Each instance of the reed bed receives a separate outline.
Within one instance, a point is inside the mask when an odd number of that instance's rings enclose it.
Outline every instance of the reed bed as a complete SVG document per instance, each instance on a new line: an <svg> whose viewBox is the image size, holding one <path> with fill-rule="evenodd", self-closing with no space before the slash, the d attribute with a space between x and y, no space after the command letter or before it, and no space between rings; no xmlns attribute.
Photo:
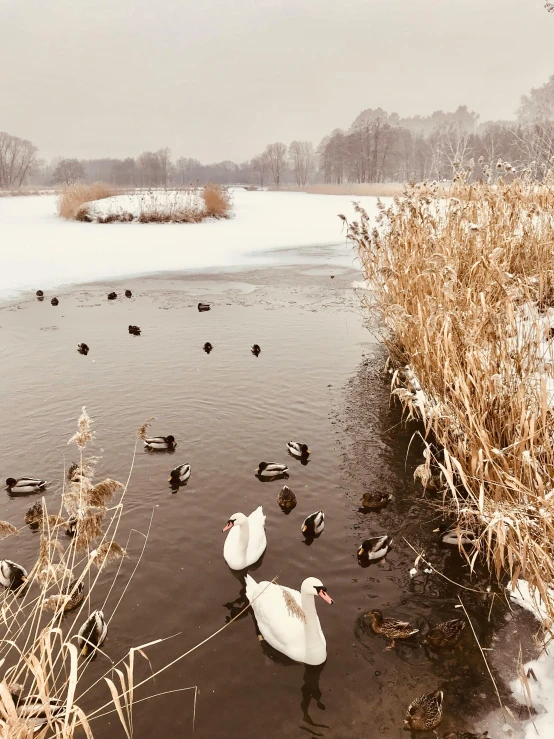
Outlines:
<svg viewBox="0 0 554 739"><path fill-rule="evenodd" d="M523 173L515 178L509 165L498 163L507 174L496 182L472 182L472 170L458 170L449 197L442 197L437 184L410 185L389 209L380 204L378 223L373 227L363 209L357 206L358 219L348 225L348 236L357 247L365 277L373 288L367 303L380 314L385 328L384 340L389 350L393 394L401 399L406 412L423 419L426 437L445 449L438 463L445 482L441 504L457 521L458 531L472 531L476 537L473 550L460 549L472 568L480 555L498 578L515 586L519 578L527 580L535 598L540 595L548 616L544 624L549 627L554 617L554 413L554 351L551 344L554 322L554 173L552 167L539 185ZM430 474L430 456L416 473L426 483Z"/></svg>
<svg viewBox="0 0 554 739"><path fill-rule="evenodd" d="M66 219L80 220L79 216L85 203L110 197L117 193L112 186L102 182L96 182L89 185L79 182L70 184L63 188L58 200L58 215Z"/></svg>

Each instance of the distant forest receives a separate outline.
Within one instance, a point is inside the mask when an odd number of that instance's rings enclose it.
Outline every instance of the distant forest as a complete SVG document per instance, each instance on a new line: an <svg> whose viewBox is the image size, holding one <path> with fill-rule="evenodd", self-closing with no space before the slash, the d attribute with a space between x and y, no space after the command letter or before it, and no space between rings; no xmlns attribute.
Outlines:
<svg viewBox="0 0 554 739"><path fill-rule="evenodd" d="M480 123L478 114L462 105L454 112L437 111L430 115L404 118L379 108L362 110L348 130L335 129L315 147L310 141L276 142L268 145L265 150L247 162L237 163L231 161L203 164L197 159L183 156L174 159L168 148L142 153L135 158L115 159L107 158L83 160L57 158L49 162L40 159L38 150L31 142L6 133L0 133L0 188L16 188L24 184L43 185L64 184L76 181L103 181L120 186L155 187L181 186L211 182L265 186L304 186L308 184L377 183L451 179L456 168L471 165L471 160L491 165L483 170L490 179L503 169L498 163L509 162L511 172L530 171L539 181L554 158L554 74L546 83L522 96L515 121L492 121Z"/></svg>

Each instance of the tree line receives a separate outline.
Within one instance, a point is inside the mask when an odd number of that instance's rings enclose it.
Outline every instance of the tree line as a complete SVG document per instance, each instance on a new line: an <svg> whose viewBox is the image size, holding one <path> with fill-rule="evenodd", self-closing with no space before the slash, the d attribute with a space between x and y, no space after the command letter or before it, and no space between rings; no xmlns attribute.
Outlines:
<svg viewBox="0 0 554 739"><path fill-rule="evenodd" d="M479 116L463 105L453 112L436 111L428 116L401 117L380 108L363 110L356 118L348 130L334 129L315 149L311 142L297 140L287 145L282 142L272 143L249 161L238 164L228 160L207 165L192 157L180 157L174 160L168 147L123 159L104 158L84 160L59 158L49 163L39 160L37 149L31 142L5 133L0 133L0 188L18 187L27 182L46 185L101 180L119 186L152 187L171 187L210 182L303 187L310 183L372 183L451 179L457 168L468 166L473 159L483 161L490 165L489 176L494 178L498 162L509 162L514 172L527 169L539 180L554 156L554 74L546 83L522 96L516 120L479 123Z"/></svg>

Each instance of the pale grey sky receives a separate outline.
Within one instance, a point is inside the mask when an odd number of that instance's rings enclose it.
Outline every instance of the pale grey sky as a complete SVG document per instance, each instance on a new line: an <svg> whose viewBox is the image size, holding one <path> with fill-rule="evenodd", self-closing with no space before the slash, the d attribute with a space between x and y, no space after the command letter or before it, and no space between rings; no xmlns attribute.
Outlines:
<svg viewBox="0 0 554 739"><path fill-rule="evenodd" d="M554 15L546 13L543 0L47 0L0 0L0 129L34 141L44 156L121 157L169 146L175 156L194 156L207 163L224 159L247 160L275 140L309 139L315 144L335 127L348 127L361 109L379 106L402 115L425 114L437 109L452 110L462 103L481 114L481 120L513 117L521 94L545 82L554 71Z"/></svg>

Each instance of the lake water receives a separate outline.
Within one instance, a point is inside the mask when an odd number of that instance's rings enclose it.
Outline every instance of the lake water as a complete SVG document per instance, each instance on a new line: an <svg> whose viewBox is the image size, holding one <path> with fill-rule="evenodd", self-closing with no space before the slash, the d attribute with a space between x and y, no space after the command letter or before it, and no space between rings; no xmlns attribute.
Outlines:
<svg viewBox="0 0 554 739"><path fill-rule="evenodd" d="M316 604L328 647L328 661L317 669L293 663L258 640L251 610L148 686L138 697L198 685L194 738L277 737L401 737L407 703L422 693L441 688L445 694L444 718L438 733L480 726L496 703L495 693L470 630L466 627L460 649L440 653L428 652L417 637L385 652L386 642L369 630L363 613L375 608L422 629L462 614L455 608L460 591L483 647L500 647L489 654L503 699L510 702L502 671L512 677L521 633L525 633L524 658L531 656L532 617L524 612L512 615L501 599L458 589L437 575L409 577L415 557L407 542L425 549L429 561L450 579L483 592L489 583L487 574L479 571L471 580L461 555L437 545L438 514L412 476L422 457L417 424L402 425L399 408L390 404L384 349L367 324L361 294L350 287L360 276L353 270L321 266L272 268L242 273L175 277L76 287L61 294L57 308L28 296L0 309L0 340L3 379L0 400L0 477L35 475L49 480L46 496L50 511L58 510L65 466L76 459L75 448L66 446L83 404L93 418L96 439L86 451L99 457L96 480L108 476L126 482L132 462L137 428L148 416L156 416L151 434L174 434L179 445L173 454L149 454L138 448L117 541L128 549L116 586L103 610L112 618L105 651L116 661L131 647L162 637L177 636L148 650L155 671L223 626L245 604L242 576L229 570L222 557L225 525L230 514L264 505L268 547L252 576L297 588L308 575L322 579L336 605ZM135 706L135 737L193 737L193 691L167 694ZM253 473L260 460L287 462L298 506L286 516L275 502L283 481L261 483ZM38 535L26 529L0 543L0 554L30 568L37 557ZM355 555L361 540L383 532L394 536L394 547L384 561L361 568ZM0 516L19 527L34 497L12 498L3 494ZM325 532L308 547L299 529L304 517L320 508L326 513ZM359 506L364 491L390 492L395 498L383 511L366 513ZM174 494L167 481L169 469L184 461L193 465L190 483ZM88 607L91 611L103 603L118 564L105 569ZM312 453L307 466L290 458L285 451L289 439L308 442ZM93 723L96 737L124 736L116 716ZM109 700L107 688L100 686L81 701L86 710ZM113 610L141 554L144 533L153 519L144 555L115 614ZM101 657L91 664L84 684L96 680L110 665ZM195 306L200 300L212 303L212 311L200 314ZM78 341L90 345L88 357L76 353ZM137 667L137 680L150 674L145 662ZM140 325L141 337L128 335L128 324ZM249 350L254 342L263 348L257 359ZM112 288L121 296L114 302L105 298ZM207 340L215 347L208 356L201 348ZM133 299L122 298L125 287L133 290Z"/></svg>

